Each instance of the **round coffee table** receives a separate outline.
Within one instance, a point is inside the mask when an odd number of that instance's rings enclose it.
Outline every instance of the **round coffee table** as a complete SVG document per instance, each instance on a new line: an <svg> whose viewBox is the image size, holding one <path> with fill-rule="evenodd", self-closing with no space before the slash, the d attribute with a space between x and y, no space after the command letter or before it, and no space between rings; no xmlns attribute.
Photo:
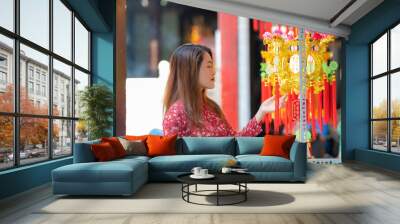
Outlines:
<svg viewBox="0 0 400 224"><path fill-rule="evenodd" d="M202 205L217 205L217 206L238 204L247 200L247 193L249 190L246 184L255 180L255 178L253 175L246 173L231 173L225 174L219 173L213 174L215 177L211 179L194 179L190 177L191 173L186 174L178 175L177 180L182 183L182 199L187 202L190 203ZM190 196L216 197L216 204L207 204L197 203L190 200ZM220 203L221 197L231 197L234 196L240 196L239 200L229 203ZM196 185L216 185L216 190L198 190ZM220 185L234 185L238 186L238 190L228 190L220 189ZM195 185L195 191L190 191L190 186ZM215 194L206 194L204 193L215 192Z"/></svg>

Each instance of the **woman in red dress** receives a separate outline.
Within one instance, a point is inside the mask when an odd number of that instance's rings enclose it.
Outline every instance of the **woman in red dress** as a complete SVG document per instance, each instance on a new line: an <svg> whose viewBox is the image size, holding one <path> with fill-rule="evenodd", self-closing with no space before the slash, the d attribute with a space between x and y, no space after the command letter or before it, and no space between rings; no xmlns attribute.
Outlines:
<svg viewBox="0 0 400 224"><path fill-rule="evenodd" d="M166 112L164 116L163 125L164 135L193 136L256 136L261 133L262 129L261 124L265 114L274 111L275 107L274 99L272 97L264 101L255 115L241 131L235 131L226 120L222 111L218 105L206 95L206 90L214 88L215 72L211 50L205 46L190 44L184 44L177 48L170 57L170 74L168 79L164 97L164 108ZM284 96L280 100L281 105L284 101Z"/></svg>

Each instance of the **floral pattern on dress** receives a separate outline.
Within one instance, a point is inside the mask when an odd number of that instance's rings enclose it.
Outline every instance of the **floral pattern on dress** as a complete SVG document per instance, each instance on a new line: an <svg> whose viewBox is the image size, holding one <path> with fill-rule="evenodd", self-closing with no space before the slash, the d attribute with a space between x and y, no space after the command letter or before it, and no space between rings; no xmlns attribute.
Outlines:
<svg viewBox="0 0 400 224"><path fill-rule="evenodd" d="M192 125L190 120L186 113L182 101L177 101L169 108L164 117L163 124L164 135L173 135L177 134L179 137L186 136L201 136L208 137L212 136L216 137L221 136L256 136L261 133L262 129L260 121L258 123L254 116L241 131L235 131L225 119L221 117L210 108L205 105L202 114L202 127L196 127Z"/></svg>

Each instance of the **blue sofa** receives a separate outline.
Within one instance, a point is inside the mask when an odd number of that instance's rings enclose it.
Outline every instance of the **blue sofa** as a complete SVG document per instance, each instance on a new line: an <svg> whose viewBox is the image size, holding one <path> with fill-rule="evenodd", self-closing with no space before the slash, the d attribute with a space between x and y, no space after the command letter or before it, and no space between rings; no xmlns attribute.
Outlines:
<svg viewBox="0 0 400 224"><path fill-rule="evenodd" d="M231 159L236 160L241 167L246 169L256 177L256 181L263 182L304 182L306 178L307 163L306 158L306 144L295 142L292 146L290 153L290 159L272 156L258 156L263 145L263 137L184 137L178 139L176 143L177 155L152 157L140 156L128 156L121 159L105 162L95 162L95 158L90 149L90 145L99 142L95 141L75 144L74 163L56 169L52 171L53 194L84 195L132 195L146 182L175 181L178 175L189 172L194 167L199 166L208 169L212 172L217 172Z"/></svg>

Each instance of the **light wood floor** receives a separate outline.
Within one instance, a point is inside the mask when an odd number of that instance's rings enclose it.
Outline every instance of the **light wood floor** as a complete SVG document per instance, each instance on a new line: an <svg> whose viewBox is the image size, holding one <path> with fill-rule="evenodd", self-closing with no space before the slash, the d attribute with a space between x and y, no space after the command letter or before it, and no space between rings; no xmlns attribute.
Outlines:
<svg viewBox="0 0 400 224"><path fill-rule="evenodd" d="M361 213L353 214L149 214L41 214L33 213L35 209L54 200L49 185L42 186L33 190L5 200L0 201L0 223L27 223L31 224L70 223L82 223L127 224L131 223L146 224L177 224L181 223L204 224L213 224L226 223L230 224L281 223L302 223L306 224L321 223L359 223L400 224L400 174L387 171L357 163L347 163L339 165L320 165L310 164L308 183L317 183L350 203L355 202L362 202L367 205L363 208ZM316 201L315 203L324 203Z"/></svg>

